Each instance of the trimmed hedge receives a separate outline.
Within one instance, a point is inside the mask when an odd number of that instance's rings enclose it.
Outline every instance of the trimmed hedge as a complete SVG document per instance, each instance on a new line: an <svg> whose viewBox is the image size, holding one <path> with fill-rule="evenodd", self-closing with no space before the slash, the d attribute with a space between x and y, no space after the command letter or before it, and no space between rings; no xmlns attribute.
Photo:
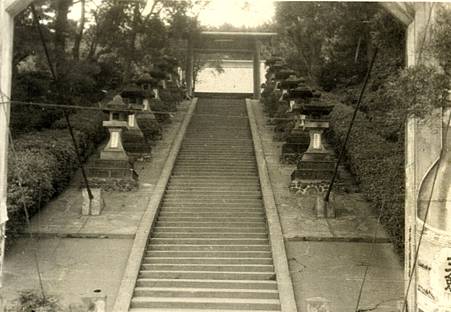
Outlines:
<svg viewBox="0 0 451 312"><path fill-rule="evenodd" d="M375 126L369 121L364 113L358 112L346 149L346 158L352 172L356 177L361 190L377 212L382 209L381 222L387 230L398 253L403 256L404 240L404 187L405 183L404 174L404 143L401 139L397 142L391 142L379 135ZM336 104L331 114L331 129L330 133L337 149L341 149L353 112L353 108L342 104Z"/></svg>
<svg viewBox="0 0 451 312"><path fill-rule="evenodd" d="M7 234L12 238L23 230L26 221L23 207L27 207L31 216L53 197L63 191L67 186L78 167L78 162L71 138L64 118L53 123L52 129L31 133L18 137L14 143L15 154L10 148L8 159L9 168L8 173L8 207L9 221L7 225ZM95 149L96 145L105 138L105 131L102 125L103 113L82 112L71 115L70 119L82 158L86 160Z"/></svg>

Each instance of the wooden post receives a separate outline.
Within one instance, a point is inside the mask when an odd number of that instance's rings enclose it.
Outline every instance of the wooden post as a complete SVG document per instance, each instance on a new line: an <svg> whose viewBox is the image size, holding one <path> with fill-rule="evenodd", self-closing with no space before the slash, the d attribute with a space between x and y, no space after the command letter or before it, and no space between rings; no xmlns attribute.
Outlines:
<svg viewBox="0 0 451 312"><path fill-rule="evenodd" d="M188 45L186 63L186 84L188 95L191 96L193 95L193 82L194 58L193 39L190 37L188 40Z"/></svg>
<svg viewBox="0 0 451 312"><path fill-rule="evenodd" d="M0 43L0 90L1 94L0 115L0 277L2 273L4 254L4 246L5 242L4 231L7 218L6 208L7 194L7 174L8 152L9 125L10 113L10 103L8 102L11 93L12 61L13 43L14 17L6 11L5 1L0 1L0 26L2 30L2 39ZM2 279L0 278L0 287L2 286Z"/></svg>
<svg viewBox="0 0 451 312"><path fill-rule="evenodd" d="M254 99L260 99L260 91L261 87L260 74L260 65L261 67L260 60L260 41L256 38L254 42L253 64L253 87Z"/></svg>

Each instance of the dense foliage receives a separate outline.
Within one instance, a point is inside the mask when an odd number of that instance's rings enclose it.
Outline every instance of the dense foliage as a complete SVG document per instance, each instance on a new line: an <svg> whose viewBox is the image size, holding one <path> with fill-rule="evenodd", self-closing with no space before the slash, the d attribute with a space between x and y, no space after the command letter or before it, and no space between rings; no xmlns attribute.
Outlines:
<svg viewBox="0 0 451 312"><path fill-rule="evenodd" d="M201 1L173 1L161 0L149 1L147 8L145 3L133 1L102 1L98 5L84 0L79 1L67 0L43 0L34 3L40 20L41 28L57 80L53 80L40 38L30 8L21 13L15 20L12 99L17 101L82 105L88 106L101 100L105 93L101 90L114 90L146 71L150 70L165 57L170 56L175 57L180 64L184 64L186 40L189 34L195 34L200 31L194 16L203 5ZM11 126L15 134L48 127L55 120L62 115L56 111L44 111L39 108L24 107L12 104ZM70 19L79 12L79 20Z"/></svg>
<svg viewBox="0 0 451 312"><path fill-rule="evenodd" d="M385 139L379 132L378 126L371 122L364 113L358 112L349 141L346 147L346 158L352 172L356 177L360 189L372 204L376 212L382 211L381 221L390 235L397 250L402 254L404 242L404 151L403 140L396 142L391 142ZM350 107L342 104L336 104L331 116L332 137L337 149L341 149L354 110Z"/></svg>
<svg viewBox="0 0 451 312"><path fill-rule="evenodd" d="M404 228L404 128L407 117L412 114L421 117L429 113L435 108L449 105L447 99L451 73L451 11L438 10L436 23L432 27L431 36L427 36L417 60L417 66L405 68L405 28L386 11L375 3L281 2L277 4L276 19L281 37L278 46L279 53L287 60L290 66L318 86L333 93L343 103L336 106L332 114L331 131L337 148L341 147L370 60L376 46L379 51L363 101L346 150L347 162L359 182L361 189L377 210L383 207L382 222L391 236L396 247L402 255Z"/></svg>

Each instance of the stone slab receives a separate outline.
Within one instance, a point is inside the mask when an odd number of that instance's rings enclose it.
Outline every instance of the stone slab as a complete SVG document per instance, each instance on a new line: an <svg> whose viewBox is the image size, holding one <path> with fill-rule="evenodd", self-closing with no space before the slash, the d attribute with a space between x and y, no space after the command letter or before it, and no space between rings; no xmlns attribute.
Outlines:
<svg viewBox="0 0 451 312"><path fill-rule="evenodd" d="M367 278L364 284L359 310L364 311L373 311L388 312L397 311L398 301L402 299L404 283L402 266L394 252L391 244L376 244L372 250L373 245L369 243L315 242L287 242L287 253L295 291L297 306L299 311L308 311L308 304L322 301L317 298L321 298L328 303L329 311L342 312L356 311L356 304L359 291L361 286L366 265L369 265Z"/></svg>

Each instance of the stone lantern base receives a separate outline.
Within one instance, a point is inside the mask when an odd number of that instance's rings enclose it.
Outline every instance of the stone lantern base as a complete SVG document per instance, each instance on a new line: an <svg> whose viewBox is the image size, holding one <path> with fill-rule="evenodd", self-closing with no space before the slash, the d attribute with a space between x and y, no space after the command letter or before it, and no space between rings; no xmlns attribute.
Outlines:
<svg viewBox="0 0 451 312"><path fill-rule="evenodd" d="M286 139L286 143L283 144L281 150L281 162L286 163L295 164L300 156L305 152L306 152L309 146L310 142L310 138L308 132L298 129L293 129L289 135Z"/></svg>
<svg viewBox="0 0 451 312"><path fill-rule="evenodd" d="M146 141L142 132L140 130L139 132L135 131L130 131L126 130L123 135L123 144L124 148L128 155L135 158L147 158L151 156L152 147L151 144Z"/></svg>
<svg viewBox="0 0 451 312"><path fill-rule="evenodd" d="M98 159L87 165L88 178L90 186L100 188L106 190L113 190L126 191L135 189L138 185L138 176L134 169L133 163L126 161Z"/></svg>

